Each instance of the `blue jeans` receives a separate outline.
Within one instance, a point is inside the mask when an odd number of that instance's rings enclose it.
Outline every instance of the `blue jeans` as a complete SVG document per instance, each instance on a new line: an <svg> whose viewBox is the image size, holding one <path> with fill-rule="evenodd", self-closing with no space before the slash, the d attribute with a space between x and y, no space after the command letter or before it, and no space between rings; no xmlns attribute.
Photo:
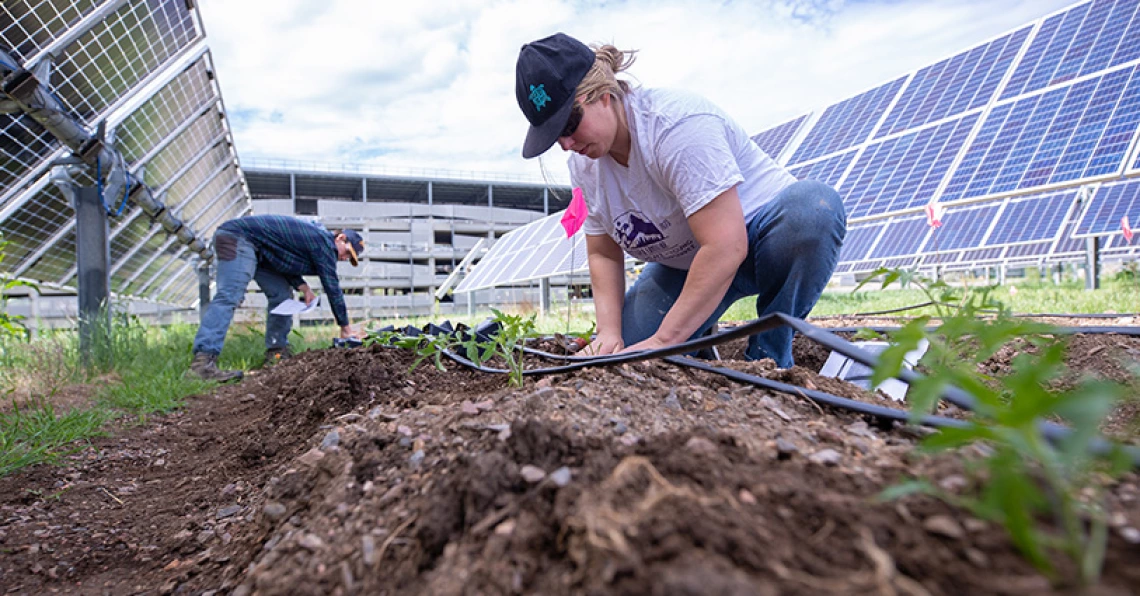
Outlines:
<svg viewBox="0 0 1140 596"><path fill-rule="evenodd" d="M220 230L215 233L214 244L217 259L216 294L205 310L193 346L193 353L201 352L216 355L221 353L227 331L232 321L234 310L242 300L250 281L255 279L268 300L265 342L267 349L287 347L293 321L292 317L268 314L272 309L293 296L293 290L284 276L273 271L258 267L258 261L255 247L245 237Z"/></svg>
<svg viewBox="0 0 1140 596"><path fill-rule="evenodd" d="M694 334L693 339L707 332L731 305L741 298L755 295L757 316L780 312L803 319L812 310L834 271L846 229L845 209L837 192L822 182L806 180L791 185L762 207L747 225L749 251L726 294L713 313ZM622 326L623 341L628 347L653 335L680 294L689 272L650 262L624 298ZM781 369L793 366L792 347L793 329L780 327L750 337L745 357L750 360L772 358Z"/></svg>

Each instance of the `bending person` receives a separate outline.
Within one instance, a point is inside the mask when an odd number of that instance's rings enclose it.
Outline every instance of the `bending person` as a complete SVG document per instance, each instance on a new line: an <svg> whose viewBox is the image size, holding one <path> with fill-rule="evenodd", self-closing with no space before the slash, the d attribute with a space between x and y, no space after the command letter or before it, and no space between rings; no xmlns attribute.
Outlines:
<svg viewBox="0 0 1140 596"><path fill-rule="evenodd" d="M292 316L275 315L270 312L285 300L292 298L294 289L303 293L305 303L309 304L317 298L301 275L317 275L320 280L343 338L355 337L356 333L351 326L337 272L337 262L348 260L355 267L365 246L360 234L352 230L343 230L335 234L314 223L279 215L255 215L230 220L220 225L214 235L217 269L216 295L205 310L193 344L194 358L190 367L193 373L206 380L227 381L242 378L243 372L217 369L217 361L235 310L243 299L249 282L255 279L268 300L265 340L267 363L271 364L290 356L288 337L293 321Z"/></svg>
<svg viewBox="0 0 1140 596"><path fill-rule="evenodd" d="M516 65L516 100L530 124L523 149L525 159L541 155L555 143L568 152L571 184L582 189L590 212L584 226L597 320L597 336L584 353L605 354L670 346L701 335L738 299L755 295L757 315L780 312L804 318L816 303L833 272L847 227L845 211L837 191L818 181L799 181L758 147L739 124L705 98L680 91L634 87L615 76L632 65L633 55L606 44L592 49L561 32L523 46ZM748 359L772 358L782 369L792 366L792 329L780 328L751 336L746 353ZM631 288L625 289L624 252L649 263Z"/></svg>

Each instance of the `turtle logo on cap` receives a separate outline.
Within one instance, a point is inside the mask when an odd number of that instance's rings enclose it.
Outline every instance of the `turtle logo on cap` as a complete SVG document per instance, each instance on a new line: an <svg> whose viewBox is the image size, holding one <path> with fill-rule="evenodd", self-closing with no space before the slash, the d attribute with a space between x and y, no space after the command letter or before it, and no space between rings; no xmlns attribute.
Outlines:
<svg viewBox="0 0 1140 596"><path fill-rule="evenodd" d="M529 100L535 105L536 111L540 111L551 99L544 88L544 84L539 84L537 87L533 85L530 86L530 91Z"/></svg>

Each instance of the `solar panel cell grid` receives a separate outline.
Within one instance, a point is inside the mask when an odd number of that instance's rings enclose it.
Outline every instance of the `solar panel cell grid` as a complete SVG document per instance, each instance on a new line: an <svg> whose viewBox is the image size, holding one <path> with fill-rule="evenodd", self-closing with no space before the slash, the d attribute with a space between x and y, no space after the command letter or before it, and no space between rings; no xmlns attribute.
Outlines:
<svg viewBox="0 0 1140 596"><path fill-rule="evenodd" d="M201 60L172 81L123 121L117 128L117 147L129 163L134 163L154 147L188 118L193 116L204 105L216 97L207 77L205 63Z"/></svg>
<svg viewBox="0 0 1140 596"><path fill-rule="evenodd" d="M850 217L854 218L886 213L920 206L931 200L978 118L978 114L970 114L962 118L869 145L863 152L839 189Z"/></svg>
<svg viewBox="0 0 1140 596"><path fill-rule="evenodd" d="M928 235L929 229L924 218L894 219L888 223L882 237L871 253L871 258L895 257L901 255L916 255Z"/></svg>
<svg viewBox="0 0 1140 596"><path fill-rule="evenodd" d="M944 201L1033 188L1043 185L1077 181L1119 172L1140 120L1140 67L1134 66L996 107L989 115L942 196Z"/></svg>
<svg viewBox="0 0 1140 596"><path fill-rule="evenodd" d="M845 237L838 260L842 262L856 261L864 259L882 230L884 225L870 225L849 228Z"/></svg>
<svg viewBox="0 0 1140 596"><path fill-rule="evenodd" d="M55 91L72 115L89 125L116 101L125 95L167 60L189 46L200 37L194 23L193 12L180 2L149 2L129 2L83 35L66 49L57 60L58 75L53 80Z"/></svg>
<svg viewBox="0 0 1140 596"><path fill-rule="evenodd" d="M799 180L812 179L823 182L833 187L837 186L858 150L852 150L807 165L789 168L789 172Z"/></svg>
<svg viewBox="0 0 1140 596"><path fill-rule="evenodd" d="M1137 17L1140 4L1134 0L1099 0L1079 5L1046 19L1002 95L1004 99L1066 82L1072 79L1129 62L1140 56L1140 21Z"/></svg>
<svg viewBox="0 0 1140 596"><path fill-rule="evenodd" d="M1012 200L1000 216L987 243L992 246L1055 239L1076 198L1076 190L1032 198Z"/></svg>
<svg viewBox="0 0 1140 596"><path fill-rule="evenodd" d="M215 203L220 195L239 180L238 171L231 161L227 161L226 168L207 181L199 181L200 185L192 196L186 197L187 201L181 211L182 216L191 221L199 217L202 212ZM220 159L226 159L226 152L216 149L212 153L217 154Z"/></svg>
<svg viewBox="0 0 1140 596"><path fill-rule="evenodd" d="M774 159L778 158L806 121L809 115L805 114L799 117L766 130L752 137L753 141L767 154Z"/></svg>
<svg viewBox="0 0 1140 596"><path fill-rule="evenodd" d="M23 114L9 115L0 113L0 197L15 192L30 181L30 177L35 176L33 170L38 166L61 145L58 141L31 118Z"/></svg>
<svg viewBox="0 0 1140 596"><path fill-rule="evenodd" d="M1075 234L1083 236L1121 233L1121 218L1128 216L1130 224L1140 229L1140 180L1133 180L1128 182L1100 187L1093 196L1077 224Z"/></svg>
<svg viewBox="0 0 1140 596"><path fill-rule="evenodd" d="M204 147L212 140L224 132L217 110L212 110L199 118L153 158L147 164L145 180L153 189L158 189L172 182L171 178Z"/></svg>
<svg viewBox="0 0 1140 596"><path fill-rule="evenodd" d="M97 7L101 3L94 0L72 0L68 2L61 2L57 0L5 0L0 8L0 44L10 48L23 59L30 58L64 35L72 26Z"/></svg>
<svg viewBox="0 0 1140 596"><path fill-rule="evenodd" d="M28 269L22 273L22 277L46 283L54 283L64 276L69 269L75 266L75 260L76 240L75 231L71 230L65 234L40 258Z"/></svg>
<svg viewBox="0 0 1140 596"><path fill-rule="evenodd" d="M993 221L1000 204L989 204L984 206L955 209L949 210L943 218L943 225L939 228L933 230L929 239L923 249L926 253L966 249L980 246Z"/></svg>
<svg viewBox="0 0 1140 596"><path fill-rule="evenodd" d="M28 259L45 245L47 241L59 232L68 221L74 219L74 211L69 201L52 186L48 186L15 212L12 216L0 223L0 232L8 243L5 250L4 263L7 271L14 272L31 265ZM74 252L68 255L74 261ZM46 278L36 278L44 282Z"/></svg>
<svg viewBox="0 0 1140 596"><path fill-rule="evenodd" d="M1070 46L1073 42L1077 32L1092 4L1086 3L1075 7L1057 16L1061 18L1060 24L1045 49L1041 60L1027 82L1023 93L1043 88L1058 81L1056 75L1062 59Z"/></svg>
<svg viewBox="0 0 1140 596"><path fill-rule="evenodd" d="M797 149L789 163L796 164L855 146L867 140L906 79L901 77L876 88L828 107Z"/></svg>
<svg viewBox="0 0 1140 596"><path fill-rule="evenodd" d="M877 136L879 138L983 106L988 103L1020 48L1028 37L1031 27L1024 28L920 70L916 73L887 117Z"/></svg>
<svg viewBox="0 0 1140 596"><path fill-rule="evenodd" d="M1006 258L1019 258L1036 256L1040 256L1048 253L1051 245L1049 242L1036 243L1011 246L1007 249Z"/></svg>

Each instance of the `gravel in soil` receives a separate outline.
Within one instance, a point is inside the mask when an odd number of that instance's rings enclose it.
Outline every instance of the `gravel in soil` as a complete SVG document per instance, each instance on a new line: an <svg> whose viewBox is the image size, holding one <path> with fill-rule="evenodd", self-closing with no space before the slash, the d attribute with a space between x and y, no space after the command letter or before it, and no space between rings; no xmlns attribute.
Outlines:
<svg viewBox="0 0 1140 596"><path fill-rule="evenodd" d="M1061 592L1022 560L1002 529L934 499L920 496L886 503L874 498L882 489L916 474L928 475L951 493L969 488L960 458L916 455L921 429L880 426L855 414L816 406L802 397L745 387L717 375L654 361L528 379L523 388L508 387L504 377L474 373L447 362L445 372L424 364L409 373L413 354L377 348L310 352L189 401L187 408L96 441L59 467L39 466L0 479L0 584L6 593L104 593L369 594L428 593L797 594L801 593L1018 594ZM1109 487L1112 526L1101 594L1140 591L1140 480L1132 473ZM887 399L813 373L827 355L797 337L797 367L783 372L766 362L725 361L724 366L833 394L885 404ZM1112 377L1134 362L1140 340L1125 336L1084 336L1071 344L1070 358L1092 373Z"/></svg>

